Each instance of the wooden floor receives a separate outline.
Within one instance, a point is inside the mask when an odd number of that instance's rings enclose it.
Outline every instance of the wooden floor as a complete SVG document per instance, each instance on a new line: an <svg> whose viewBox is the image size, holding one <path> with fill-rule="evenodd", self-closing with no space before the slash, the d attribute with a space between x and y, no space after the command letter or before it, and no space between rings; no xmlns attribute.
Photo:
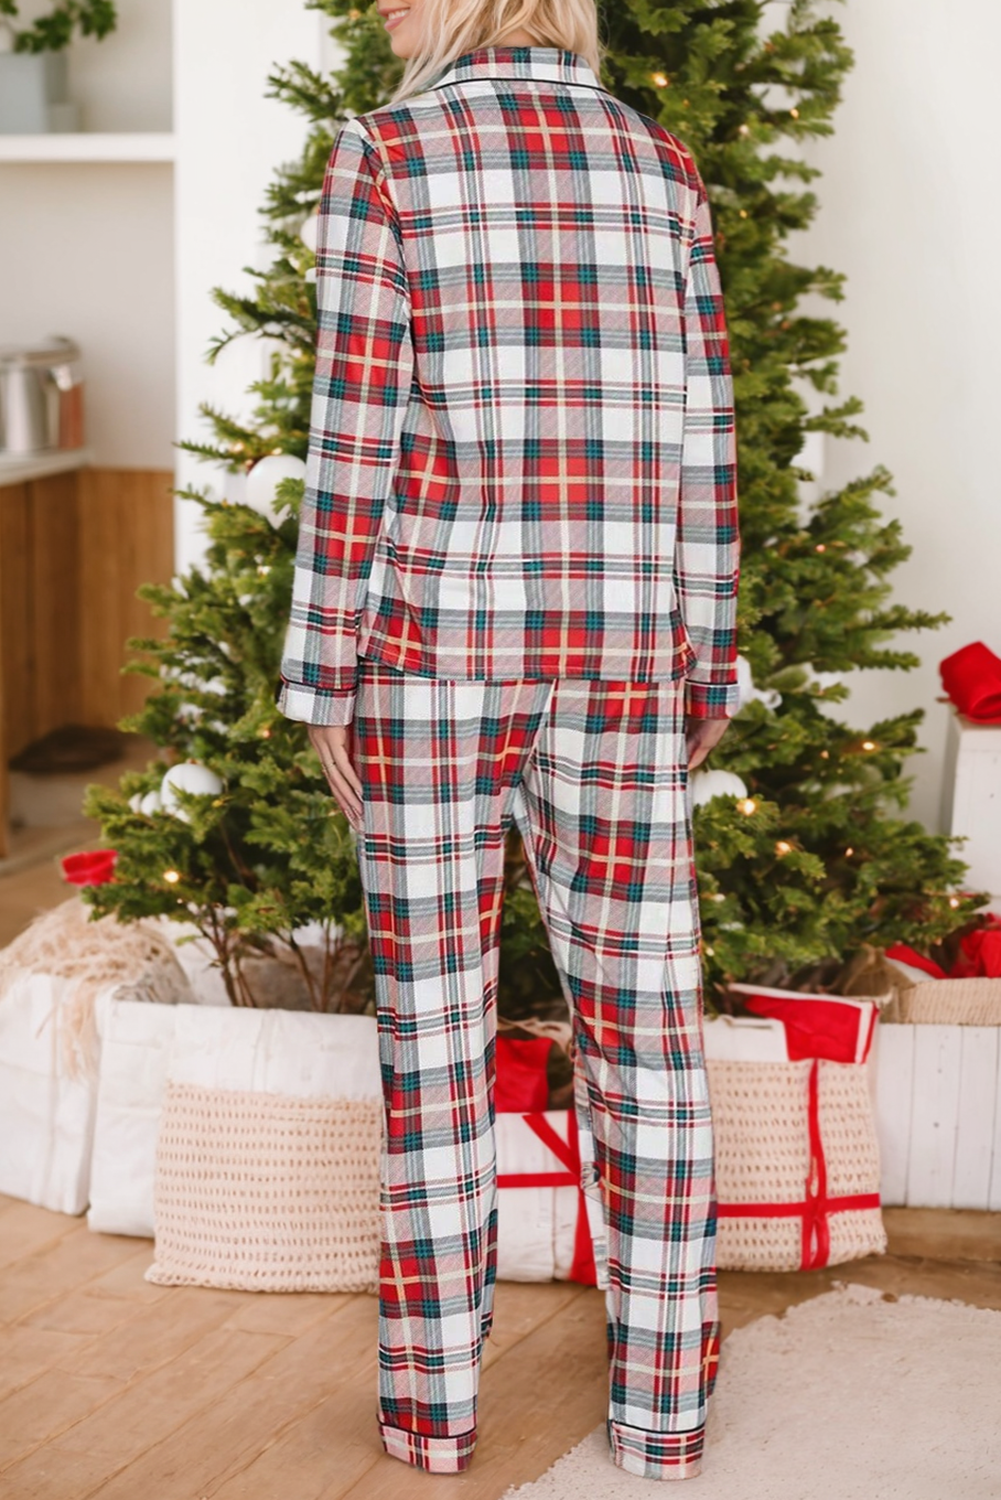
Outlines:
<svg viewBox="0 0 1001 1500"><path fill-rule="evenodd" d="M361 1500L497 1500L510 1485L530 1481L605 1419L607 1373L604 1293L572 1283L497 1284L494 1327L486 1346L480 1388L478 1443L470 1469L459 1475L431 1476L384 1455L375 1422L378 1303L374 1296L258 1294L157 1287L142 1278L153 1257L151 1241L90 1233L85 1222L0 1196L0 1497L4 1500ZM889 1210L890 1254L824 1272L773 1276L723 1273L719 1280L724 1331L821 1293L837 1280L864 1281L892 1296L911 1292L1001 1309L1001 1214ZM9 942L35 914L72 894L61 880L56 853L97 844L94 825L29 831L16 859L0 862L0 944Z"/></svg>
<svg viewBox="0 0 1001 1500"><path fill-rule="evenodd" d="M0 1494L7 1500L205 1500L387 1500L393 1498L496 1500L510 1485L533 1479L604 1419L607 1375L603 1292L569 1283L498 1283L494 1329L487 1343L480 1387L479 1440L471 1467L461 1475L432 1476L384 1455L375 1424L377 1304L375 1296L241 1293L153 1286L142 1278L151 1260L151 1241L91 1233L83 1221L0 1197ZM888 1210L891 1253L824 1272L795 1275L721 1274L724 1331L818 1294L837 1280L865 1282L893 1295L911 1292L1001 1309L1001 1215Z"/></svg>

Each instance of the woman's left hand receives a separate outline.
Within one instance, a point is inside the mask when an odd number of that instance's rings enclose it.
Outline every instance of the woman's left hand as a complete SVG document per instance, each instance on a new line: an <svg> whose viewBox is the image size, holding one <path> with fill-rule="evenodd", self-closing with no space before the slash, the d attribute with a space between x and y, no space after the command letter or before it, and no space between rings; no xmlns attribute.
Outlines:
<svg viewBox="0 0 1001 1500"><path fill-rule="evenodd" d="M308 732L311 743L316 751L333 796L354 830L359 833L362 827L363 807L363 789L354 766L353 723L342 726L308 725Z"/></svg>

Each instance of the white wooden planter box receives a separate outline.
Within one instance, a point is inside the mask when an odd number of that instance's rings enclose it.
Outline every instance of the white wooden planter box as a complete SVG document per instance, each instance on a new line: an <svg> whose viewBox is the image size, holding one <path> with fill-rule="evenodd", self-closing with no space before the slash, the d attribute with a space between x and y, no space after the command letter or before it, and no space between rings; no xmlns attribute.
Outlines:
<svg viewBox="0 0 1001 1500"><path fill-rule="evenodd" d="M885 1206L944 1207L1001 1211L1001 1026L883 1023L877 1029L877 1122L881 1159L881 1197Z"/></svg>

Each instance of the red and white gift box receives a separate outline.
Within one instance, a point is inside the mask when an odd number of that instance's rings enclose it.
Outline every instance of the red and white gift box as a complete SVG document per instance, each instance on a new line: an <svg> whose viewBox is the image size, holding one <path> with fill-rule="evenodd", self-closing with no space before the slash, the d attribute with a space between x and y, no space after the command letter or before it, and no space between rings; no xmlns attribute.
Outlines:
<svg viewBox="0 0 1001 1500"><path fill-rule="evenodd" d="M722 1269L773 1270L814 1269L885 1251L886 1239L880 1208L878 1147L869 1060L879 1007L874 1001L733 984L751 1016L705 1019L705 1053L713 1113L718 1207L717 1264Z"/></svg>
<svg viewBox="0 0 1001 1500"><path fill-rule="evenodd" d="M497 1114L495 1122L499 1193L497 1278L532 1282L563 1278L596 1286L596 1275L587 1204L582 1187L575 1111L571 1110Z"/></svg>
<svg viewBox="0 0 1001 1500"><path fill-rule="evenodd" d="M567 1279L597 1285L591 1222L594 1207L583 1192L581 1159L575 1110L546 1110L548 1092L546 1066L552 1039L544 1038L521 1040L498 1035L495 1104L498 1200L498 1279L528 1281Z"/></svg>

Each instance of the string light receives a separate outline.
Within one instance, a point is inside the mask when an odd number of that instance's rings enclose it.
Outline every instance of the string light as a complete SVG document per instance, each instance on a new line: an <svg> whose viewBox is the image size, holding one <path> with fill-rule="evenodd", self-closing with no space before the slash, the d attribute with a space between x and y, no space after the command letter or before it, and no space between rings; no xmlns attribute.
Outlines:
<svg viewBox="0 0 1001 1500"><path fill-rule="evenodd" d="M659 72L651 75L655 85L659 87L665 87L669 86L669 78L664 74Z"/></svg>
<svg viewBox="0 0 1001 1500"><path fill-rule="evenodd" d="M260 737L268 740L271 736L271 729L268 727L263 727L260 732Z"/></svg>
<svg viewBox="0 0 1001 1500"><path fill-rule="evenodd" d="M740 209L739 215L742 219L746 219L748 216L748 211L745 209Z"/></svg>
<svg viewBox="0 0 1001 1500"><path fill-rule="evenodd" d="M792 107L789 112L792 118L797 119L799 118L799 111L797 107Z"/></svg>
<svg viewBox="0 0 1001 1500"><path fill-rule="evenodd" d="M786 841L780 840L775 844L776 853L780 856L784 856L792 851L792 845Z"/></svg>
<svg viewBox="0 0 1001 1500"><path fill-rule="evenodd" d="M864 751L874 751L877 747L876 743L870 740L864 740L861 747Z"/></svg>
<svg viewBox="0 0 1001 1500"><path fill-rule="evenodd" d="M821 544L817 544L815 549L818 553L822 553L826 551L826 545L822 543Z"/></svg>
<svg viewBox="0 0 1001 1500"><path fill-rule="evenodd" d="M738 133L742 136L748 136L750 132L750 128L745 122L739 126Z"/></svg>
<svg viewBox="0 0 1001 1500"><path fill-rule="evenodd" d="M821 758L825 759L829 758L829 751L824 750L820 752Z"/></svg>
<svg viewBox="0 0 1001 1500"><path fill-rule="evenodd" d="M959 898L953 896L949 898L949 906L954 909L958 908L960 904Z"/></svg>
<svg viewBox="0 0 1001 1500"><path fill-rule="evenodd" d="M258 565L257 571L259 576L266 577L270 574L271 569L269 565Z"/></svg>
<svg viewBox="0 0 1001 1500"><path fill-rule="evenodd" d="M757 805L753 798L739 799L736 803L737 810L746 815L751 815L756 811Z"/></svg>
<svg viewBox="0 0 1001 1500"><path fill-rule="evenodd" d="M165 882L172 885L177 884L181 879L181 873L175 869L169 869L163 872L163 878Z"/></svg>
<svg viewBox="0 0 1001 1500"><path fill-rule="evenodd" d="M845 856L850 857L854 854L854 850L852 846L848 846L845 851Z"/></svg>

